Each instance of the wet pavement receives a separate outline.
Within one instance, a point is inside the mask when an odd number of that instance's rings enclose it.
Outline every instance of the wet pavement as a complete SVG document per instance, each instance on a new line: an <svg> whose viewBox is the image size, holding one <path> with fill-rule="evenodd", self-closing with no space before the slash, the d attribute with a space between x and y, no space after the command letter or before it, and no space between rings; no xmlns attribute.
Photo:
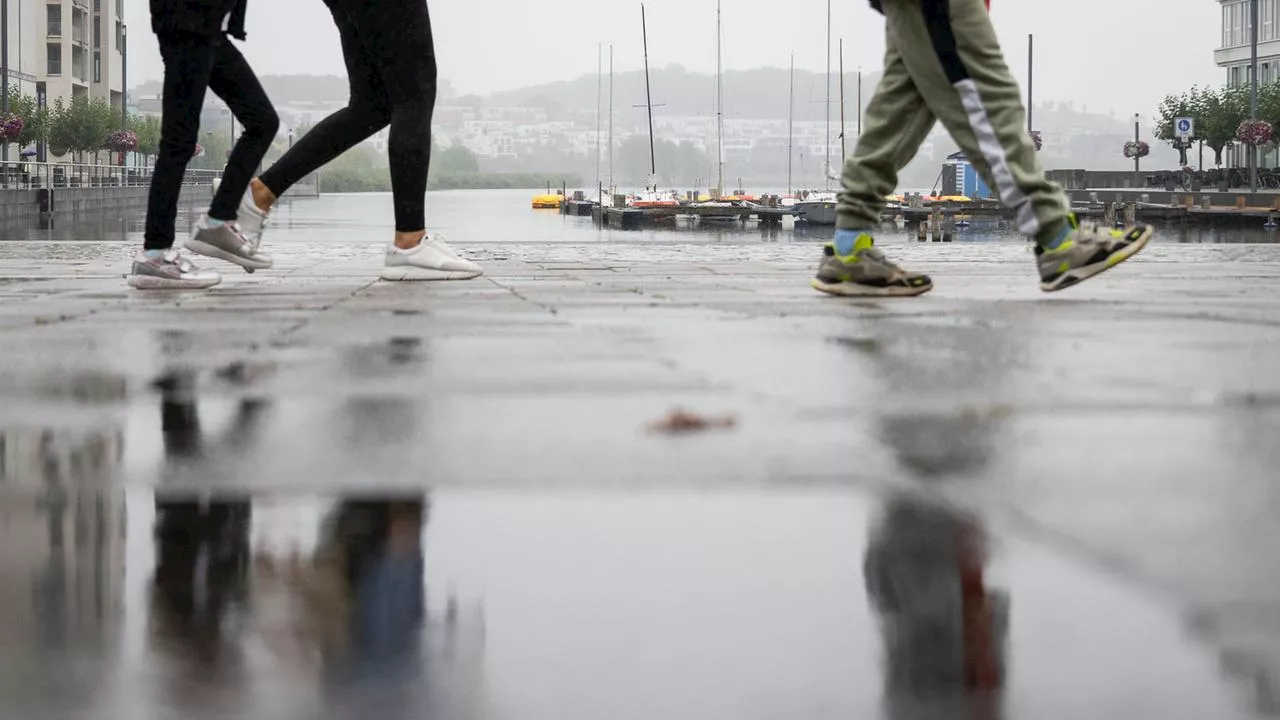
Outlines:
<svg viewBox="0 0 1280 720"><path fill-rule="evenodd" d="M0 717L426 717L887 717L1248 717L1280 715L1280 574L1274 557L1280 452L1280 246L1156 245L1126 268L1056 297L1039 293L1029 253L1009 243L898 246L891 253L933 274L938 290L912 302L854 302L824 298L806 288L817 245L798 243L623 242L474 245L452 238L490 274L469 284L393 285L375 282L381 233L357 224L318 229L301 202L272 238L279 269L251 276L228 271L226 284L205 295L134 294L122 282L131 247L115 242L0 242L0 659ZM693 414L693 430L667 433L662 421L677 407ZM698 429L697 417L732 419Z"/></svg>

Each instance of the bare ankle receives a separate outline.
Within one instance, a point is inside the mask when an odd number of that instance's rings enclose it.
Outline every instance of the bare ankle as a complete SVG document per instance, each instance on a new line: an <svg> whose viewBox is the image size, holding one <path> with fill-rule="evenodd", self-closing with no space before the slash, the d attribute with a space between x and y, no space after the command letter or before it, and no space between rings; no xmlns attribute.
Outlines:
<svg viewBox="0 0 1280 720"><path fill-rule="evenodd" d="M426 230L421 230L410 232L396 232L394 240L394 245L398 248L404 250L409 250L419 246L426 236Z"/></svg>
<svg viewBox="0 0 1280 720"><path fill-rule="evenodd" d="M277 199L276 195L258 178L253 178L250 183L250 189L254 204L261 211L265 213L270 211Z"/></svg>

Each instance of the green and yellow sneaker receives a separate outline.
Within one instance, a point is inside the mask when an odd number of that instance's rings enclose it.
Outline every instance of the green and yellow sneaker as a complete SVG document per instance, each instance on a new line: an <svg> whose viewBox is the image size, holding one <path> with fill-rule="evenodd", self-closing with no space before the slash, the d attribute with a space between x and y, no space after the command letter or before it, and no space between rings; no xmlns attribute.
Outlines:
<svg viewBox="0 0 1280 720"><path fill-rule="evenodd" d="M926 275L906 271L886 259L883 253L874 246L873 238L865 233L858 236L852 253L845 256L838 255L832 242L824 247L824 259L810 285L819 291L834 295L850 297L895 297L916 296L930 291L933 287L931 279Z"/></svg>
<svg viewBox="0 0 1280 720"><path fill-rule="evenodd" d="M1070 214L1069 219L1071 227L1069 234L1055 249L1045 249L1037 244L1035 251L1041 279L1041 289L1046 292L1054 292L1070 287L1113 267L1135 255L1145 247L1153 235L1153 227L1141 224L1122 230L1114 230L1091 223L1081 224L1075 214Z"/></svg>

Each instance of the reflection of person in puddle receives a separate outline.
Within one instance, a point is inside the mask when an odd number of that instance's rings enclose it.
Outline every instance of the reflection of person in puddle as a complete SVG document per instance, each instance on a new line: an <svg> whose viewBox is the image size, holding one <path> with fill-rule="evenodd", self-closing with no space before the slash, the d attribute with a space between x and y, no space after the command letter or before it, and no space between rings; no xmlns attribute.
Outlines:
<svg viewBox="0 0 1280 720"><path fill-rule="evenodd" d="M248 536L250 505L248 499L225 496L213 501L157 494L155 531L156 560L152 607L152 628L157 646L169 646L175 657L196 660L199 664L215 663L221 667L238 664L233 644L225 634L225 620L231 610L245 602L250 554Z"/></svg>
<svg viewBox="0 0 1280 720"><path fill-rule="evenodd" d="M258 429L269 403L260 398L245 398L241 400L227 430L219 437L214 445L207 443L201 426L196 400L196 375L191 372L180 371L166 374L153 383L160 392L161 428L166 460L171 469L179 465L207 462L215 456L228 461L233 457L239 458L258 433ZM211 472L213 467L205 466Z"/></svg>
<svg viewBox="0 0 1280 720"><path fill-rule="evenodd" d="M294 609L287 618L268 619L278 655L296 659L313 657L318 650L330 681L339 685L373 676L387 678L413 669L425 616L424 557L421 540L428 504L422 496L401 499L345 500L339 503L325 521L314 557L308 563L296 558L287 564L264 554L257 558L257 589L287 599L286 604ZM285 645L278 623L287 624L292 641Z"/></svg>
<svg viewBox="0 0 1280 720"><path fill-rule="evenodd" d="M868 594L873 608L880 614L886 657L886 700L891 718L912 717L923 708L941 709L938 704L957 710L953 703L968 704L973 698L988 698L1003 685L1004 598L988 590L984 584L985 540L980 524L943 507L900 494L888 500L884 517L872 531L864 566Z"/></svg>

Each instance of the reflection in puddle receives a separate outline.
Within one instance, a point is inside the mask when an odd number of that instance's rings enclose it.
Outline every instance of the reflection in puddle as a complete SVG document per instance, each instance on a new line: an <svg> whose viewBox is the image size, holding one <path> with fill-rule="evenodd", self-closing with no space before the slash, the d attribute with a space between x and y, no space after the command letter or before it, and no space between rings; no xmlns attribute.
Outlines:
<svg viewBox="0 0 1280 720"><path fill-rule="evenodd" d="M868 595L880 621L885 653L885 698L888 718L914 718L922 708L951 709L959 718L961 708L983 708L982 717L998 717L995 692L1003 687L1008 618L1007 594L986 586L986 537L977 520L906 495L890 497L878 525L873 526L864 566Z"/></svg>

